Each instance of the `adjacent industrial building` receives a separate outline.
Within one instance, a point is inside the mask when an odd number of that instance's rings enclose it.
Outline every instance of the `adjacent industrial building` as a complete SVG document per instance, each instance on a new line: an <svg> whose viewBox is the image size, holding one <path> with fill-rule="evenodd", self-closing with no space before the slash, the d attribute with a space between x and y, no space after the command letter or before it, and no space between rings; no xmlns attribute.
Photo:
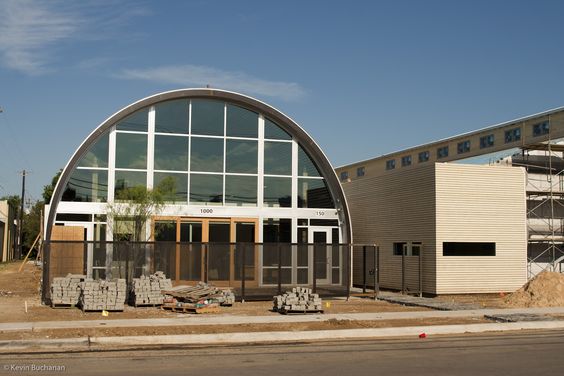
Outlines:
<svg viewBox="0 0 564 376"><path fill-rule="evenodd" d="M15 214L17 210L6 200L2 200L0 203L0 262L5 262L13 260L14 256L16 236Z"/></svg>
<svg viewBox="0 0 564 376"><path fill-rule="evenodd" d="M561 270L564 253L563 241L564 195L562 152L564 148L555 142L564 136L564 107L472 132L337 168L349 204L355 243L377 243L379 250L380 287L435 294L482 293L513 291L523 285L529 277L542 270ZM477 157L498 153L506 150L509 157L493 159L484 165L475 164ZM354 257L354 282L360 285L362 272L361 257Z"/></svg>

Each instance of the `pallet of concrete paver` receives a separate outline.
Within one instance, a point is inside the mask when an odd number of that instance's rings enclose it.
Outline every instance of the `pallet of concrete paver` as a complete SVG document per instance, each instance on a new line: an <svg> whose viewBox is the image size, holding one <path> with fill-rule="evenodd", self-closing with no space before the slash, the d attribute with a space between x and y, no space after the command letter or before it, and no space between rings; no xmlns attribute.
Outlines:
<svg viewBox="0 0 564 376"><path fill-rule="evenodd" d="M80 283L86 280L86 275L79 275L69 274L65 277L54 277L50 288L51 296L51 308L73 308L78 304L81 292Z"/></svg>
<svg viewBox="0 0 564 376"><path fill-rule="evenodd" d="M133 279L129 286L129 303L135 307L156 307L162 305L165 297L162 291L172 288L171 280L167 278L164 272L158 271L151 275Z"/></svg>
<svg viewBox="0 0 564 376"><path fill-rule="evenodd" d="M284 295L273 296L273 311L283 314L298 314L319 313L323 313L322 306L322 300L318 294L314 294L310 288L298 287L294 287L291 291L287 291Z"/></svg>

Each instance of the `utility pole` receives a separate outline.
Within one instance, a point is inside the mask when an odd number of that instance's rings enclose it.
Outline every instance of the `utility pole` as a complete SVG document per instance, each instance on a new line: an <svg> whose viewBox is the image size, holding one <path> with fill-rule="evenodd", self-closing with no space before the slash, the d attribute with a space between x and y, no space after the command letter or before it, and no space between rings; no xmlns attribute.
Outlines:
<svg viewBox="0 0 564 376"><path fill-rule="evenodd" d="M25 183L26 172L24 169L22 172L22 184L21 203L19 215L18 228L18 248L16 258L20 260L23 253L23 219L24 205Z"/></svg>

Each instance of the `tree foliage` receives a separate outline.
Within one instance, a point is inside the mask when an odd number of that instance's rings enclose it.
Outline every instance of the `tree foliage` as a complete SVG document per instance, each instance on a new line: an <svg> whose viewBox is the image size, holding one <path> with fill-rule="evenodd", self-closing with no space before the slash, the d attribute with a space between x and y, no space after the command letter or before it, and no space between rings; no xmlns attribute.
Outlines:
<svg viewBox="0 0 564 376"><path fill-rule="evenodd" d="M107 205L108 224L112 229L114 236L114 240L123 240L142 241L147 240L145 235L147 223L152 216L160 213L166 201L168 201L176 194L176 184L173 178L167 177L154 189L148 189L144 186L127 187L119 190L116 194L114 202Z"/></svg>

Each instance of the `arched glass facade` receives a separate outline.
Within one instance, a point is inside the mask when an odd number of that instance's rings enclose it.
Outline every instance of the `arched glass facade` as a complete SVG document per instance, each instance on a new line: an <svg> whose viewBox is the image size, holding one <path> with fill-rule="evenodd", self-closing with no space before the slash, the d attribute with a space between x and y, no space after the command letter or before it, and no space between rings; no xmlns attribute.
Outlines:
<svg viewBox="0 0 564 376"><path fill-rule="evenodd" d="M118 199L120 192L125 188L141 185L150 188L158 187L164 181L174 186L165 199L171 203L201 206L231 206L334 209L335 205L324 179L306 151L294 138L266 116L242 107L221 101L204 99L182 99L162 102L137 111L118 123L89 148L73 171L63 193L62 201L79 202L106 202Z"/></svg>
<svg viewBox="0 0 564 376"><path fill-rule="evenodd" d="M196 89L165 93L147 98L122 110L102 124L81 146L67 166L56 189L47 227L52 225L84 226L86 241L130 240L131 234L109 222L108 207L115 202L126 204L122 195L128 188L140 186L152 189L164 187L166 206L152 216L144 232L146 240L203 243L315 243L350 243L350 227L343 194L332 167L317 146L301 128L287 117L262 102L234 93L211 90ZM287 283L307 282L307 266L312 260L301 260L299 252L284 262L282 273ZM270 284L278 272L274 254L266 247L251 260L260 267L260 282ZM236 266L229 271L212 265L234 257L227 251L210 258L209 265L218 275L210 275L211 280L236 279ZM197 269L176 270L177 279L191 279L191 275L197 276ZM92 269L107 267L107 259L97 262L94 254L88 262ZM327 279L331 281L332 268L341 268L344 260L335 260L327 269Z"/></svg>

